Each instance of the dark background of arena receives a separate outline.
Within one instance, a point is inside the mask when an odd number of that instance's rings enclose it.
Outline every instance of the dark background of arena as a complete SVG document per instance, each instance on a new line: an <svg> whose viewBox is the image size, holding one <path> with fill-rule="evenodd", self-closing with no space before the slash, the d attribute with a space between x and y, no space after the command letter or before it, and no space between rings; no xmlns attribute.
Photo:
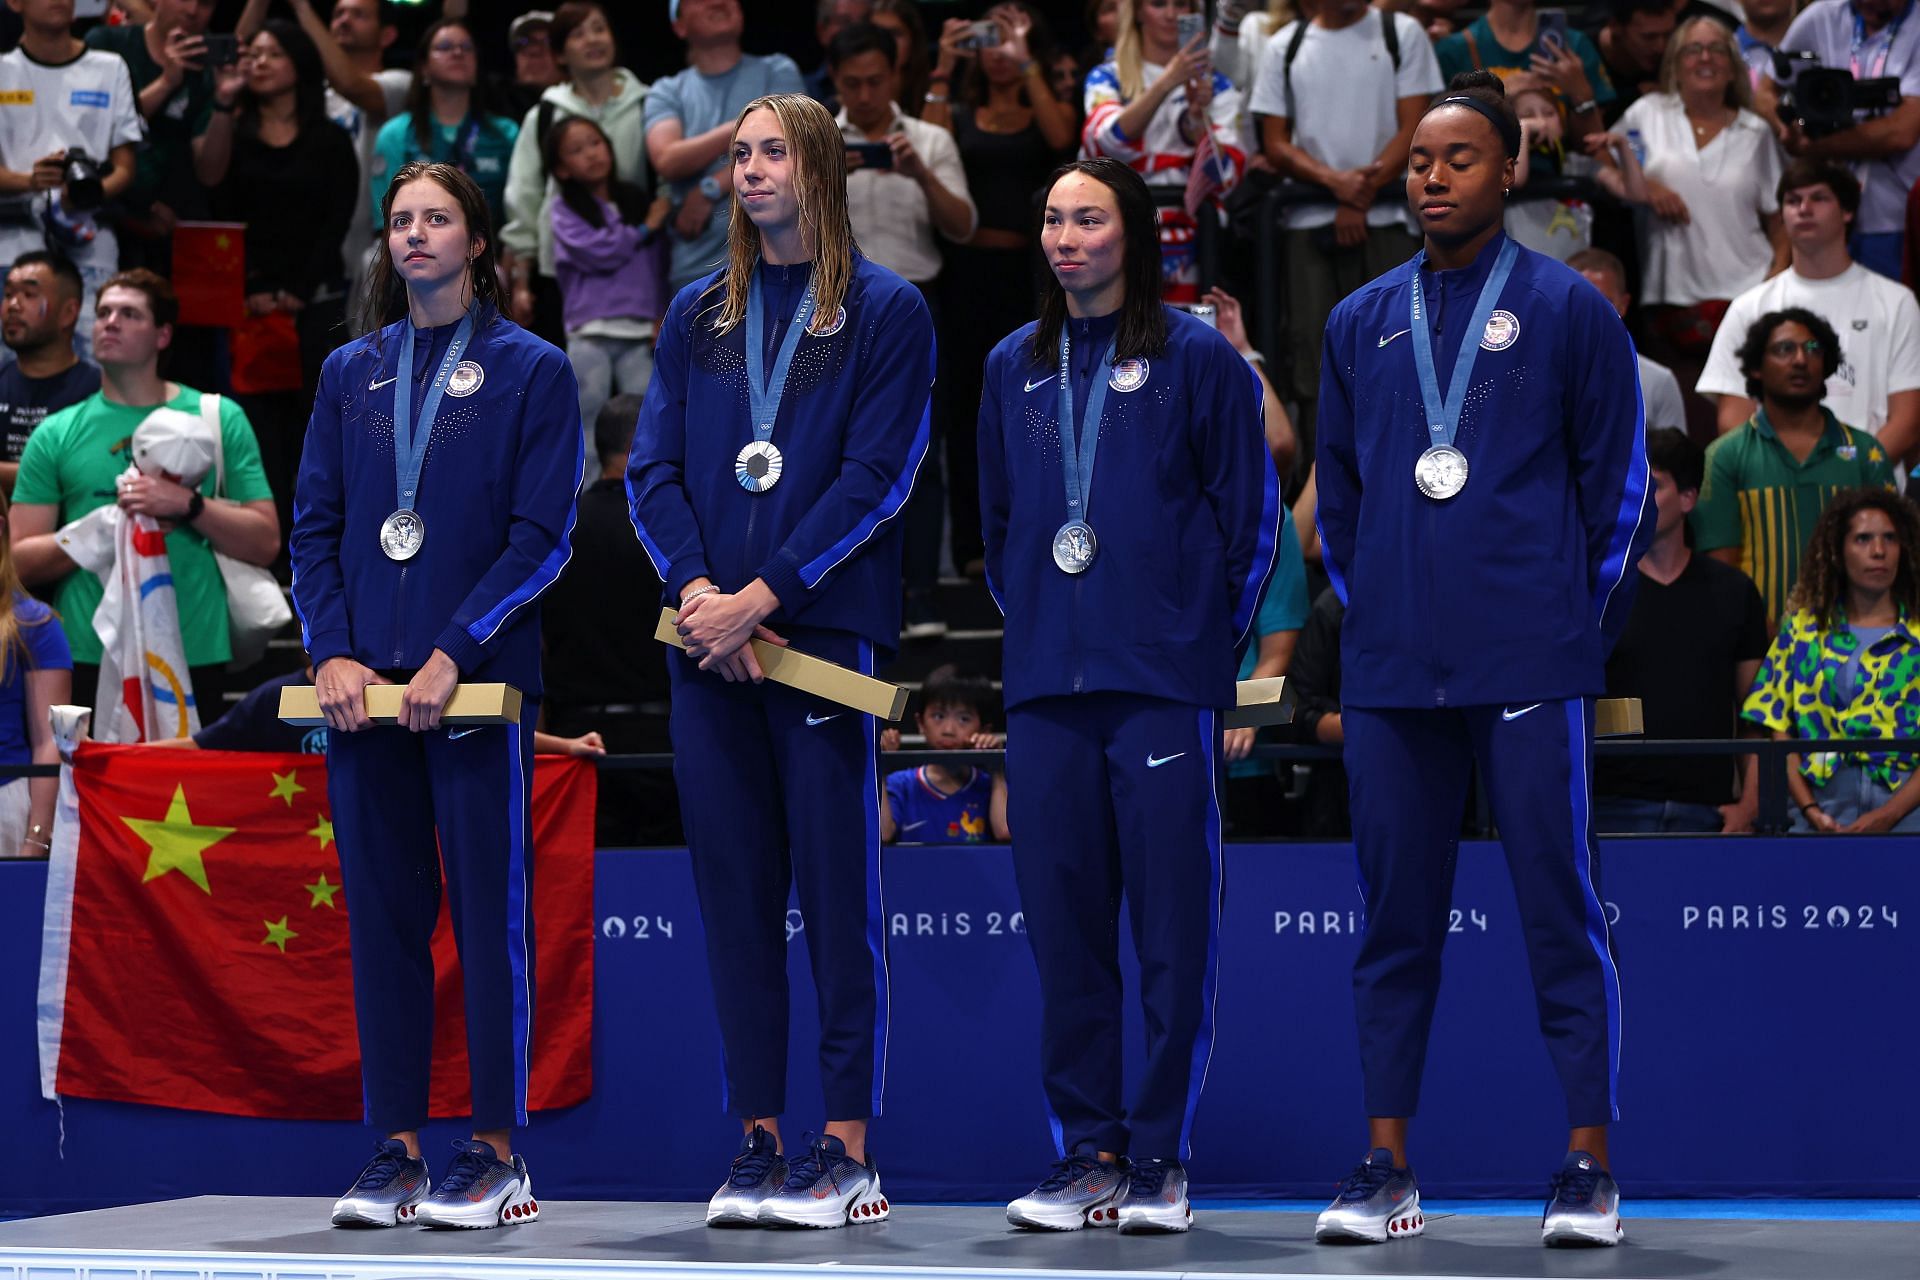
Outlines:
<svg viewBox="0 0 1920 1280"><path fill-rule="evenodd" d="M622 0L608 6L621 48L621 62L649 82L685 68L684 47L672 33L667 0ZM750 53L788 53L805 70L817 65L822 54L813 36L814 0L741 0L747 24L743 44ZM531 8L554 9L560 0L470 0L469 15L482 42L482 66L511 67L506 45L506 28L514 16ZM1053 27L1056 40L1077 52L1084 42L1081 0L1036 0L1035 4ZM919 8L931 39L937 38L941 23L948 17L977 17L991 6L991 0L920 0ZM398 4L401 34L389 61L412 50L417 34L439 14L438 3ZM245 0L223 0L215 15L213 30L232 30Z"/></svg>

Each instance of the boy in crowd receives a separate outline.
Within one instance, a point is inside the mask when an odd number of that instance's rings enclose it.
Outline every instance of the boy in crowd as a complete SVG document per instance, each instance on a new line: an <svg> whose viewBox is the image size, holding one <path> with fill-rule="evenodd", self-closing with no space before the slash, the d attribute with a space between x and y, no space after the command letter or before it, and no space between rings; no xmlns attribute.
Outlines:
<svg viewBox="0 0 1920 1280"><path fill-rule="evenodd" d="M1006 818L1006 781L1004 772L992 772L976 767L931 763L890 773L886 778L881 815L882 840L932 844L969 844L1010 839ZM991 731L997 699L991 683L984 677L949 664L930 672L922 691L923 704L915 719L930 751L952 751L1003 747L1005 736Z"/></svg>

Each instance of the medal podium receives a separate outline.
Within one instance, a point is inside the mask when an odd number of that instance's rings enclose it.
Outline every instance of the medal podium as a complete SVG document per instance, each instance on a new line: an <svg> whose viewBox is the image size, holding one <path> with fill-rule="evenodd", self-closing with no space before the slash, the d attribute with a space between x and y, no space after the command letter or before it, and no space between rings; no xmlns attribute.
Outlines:
<svg viewBox="0 0 1920 1280"><path fill-rule="evenodd" d="M1314 1245L1312 1212L1197 1208L1193 1231L1175 1236L1124 1236L1102 1228L1065 1233L1015 1231L999 1205L952 1207L898 1205L887 1222L827 1231L708 1228L702 1204L544 1202L538 1222L481 1231L347 1230L327 1227L328 1201L317 1199L204 1197L0 1224L0 1276L52 1280L161 1276L169 1280L521 1279L668 1280L735 1275L762 1280L815 1280L824 1274L851 1280L1092 1280L1103 1277L1161 1280L1291 1280L1295 1277L1628 1277L1649 1280L1737 1277L1741 1280L1832 1280L1913 1275L1920 1227L1913 1223L1629 1218L1626 1242L1612 1250L1546 1250L1539 1243L1537 1213L1429 1210L1424 1237L1377 1246Z"/></svg>

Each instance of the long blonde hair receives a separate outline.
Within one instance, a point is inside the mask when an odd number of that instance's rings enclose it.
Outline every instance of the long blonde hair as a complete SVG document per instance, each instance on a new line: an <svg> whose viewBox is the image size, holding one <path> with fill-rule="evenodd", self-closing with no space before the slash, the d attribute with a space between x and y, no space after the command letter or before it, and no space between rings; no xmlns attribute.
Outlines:
<svg viewBox="0 0 1920 1280"><path fill-rule="evenodd" d="M14 672L13 664L16 654L21 656L28 667L32 667L31 653L21 636L22 623L15 609L15 596L23 591L23 586L12 559L11 548L11 532L4 527L9 515L9 503L4 495L0 493L0 683L12 680ZM37 622L23 625L42 625L51 618L51 614Z"/></svg>
<svg viewBox="0 0 1920 1280"><path fill-rule="evenodd" d="M1147 88L1144 72L1144 50L1137 14L1138 0L1119 0L1115 49L1115 64L1122 101L1130 102ZM1205 9L1203 5L1198 10L1204 14Z"/></svg>
<svg viewBox="0 0 1920 1280"><path fill-rule="evenodd" d="M854 254L858 252L847 206L846 142L832 116L816 101L802 94L773 94L750 101L736 120L734 138L747 117L760 109L774 113L787 146L802 233L814 249L815 318L809 327L828 328L843 302L851 278ZM723 291L714 330L723 334L745 320L749 285L761 257L761 236L734 194L728 237L728 269L706 292Z"/></svg>

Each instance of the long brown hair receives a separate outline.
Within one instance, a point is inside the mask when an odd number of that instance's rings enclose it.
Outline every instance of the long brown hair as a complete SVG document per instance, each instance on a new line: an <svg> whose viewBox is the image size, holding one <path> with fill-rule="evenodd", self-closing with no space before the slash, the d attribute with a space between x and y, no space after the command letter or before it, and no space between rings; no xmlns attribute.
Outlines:
<svg viewBox="0 0 1920 1280"><path fill-rule="evenodd" d="M1109 187L1121 218L1124 239L1123 274L1125 289L1116 332L1116 359L1158 356L1165 348L1167 337L1166 311L1161 301L1161 261L1157 217L1151 194L1140 174L1118 159L1101 157L1070 162L1056 169L1045 185L1047 199L1062 179L1079 172ZM1048 270L1041 292L1038 322L1029 351L1035 363L1044 367L1056 360L1061 333L1068 318L1065 290L1054 271ZM1045 230L1045 202L1037 216L1036 243Z"/></svg>
<svg viewBox="0 0 1920 1280"><path fill-rule="evenodd" d="M433 44L440 34L449 29L458 29L477 45L477 32L465 19L441 18L429 26L422 35L416 49L415 73L409 87L404 108L410 117L410 128L419 152L431 155L435 147L437 123L432 112L432 85L424 72L432 53ZM495 104L490 80L482 69L469 89L469 119L486 131L500 133L501 120ZM479 68L477 48L474 63Z"/></svg>
<svg viewBox="0 0 1920 1280"><path fill-rule="evenodd" d="M814 248L815 326L827 327L844 301L858 250L847 207L845 141L832 117L820 103L802 94L774 94L750 101L737 117L734 138L747 117L759 110L771 111L779 122L788 150L802 231ZM728 268L702 297L720 292L719 314L714 323L715 332L725 333L745 320L749 285L760 260L761 235L734 195L728 237Z"/></svg>
<svg viewBox="0 0 1920 1280"><path fill-rule="evenodd" d="M486 197L472 178L452 164L416 160L400 166L381 201L380 247L369 268L363 328L376 332L406 312L406 290L395 274L386 236L398 190L416 180L430 180L447 192L461 209L471 241L478 238L482 245L469 262L469 283L472 299L493 304L492 310L498 311L498 281L495 263L495 241Z"/></svg>
<svg viewBox="0 0 1920 1280"><path fill-rule="evenodd" d="M1890 595L1908 618L1920 618L1920 577L1916 577L1916 563L1920 561L1920 517L1902 497L1888 490L1861 488L1838 492L1817 521L1801 564L1799 578L1786 604L1789 612L1809 611L1815 614L1822 630L1831 630L1840 616L1848 585L1845 569L1845 546L1853 518L1865 510L1883 512L1893 525L1900 548L1899 562Z"/></svg>

